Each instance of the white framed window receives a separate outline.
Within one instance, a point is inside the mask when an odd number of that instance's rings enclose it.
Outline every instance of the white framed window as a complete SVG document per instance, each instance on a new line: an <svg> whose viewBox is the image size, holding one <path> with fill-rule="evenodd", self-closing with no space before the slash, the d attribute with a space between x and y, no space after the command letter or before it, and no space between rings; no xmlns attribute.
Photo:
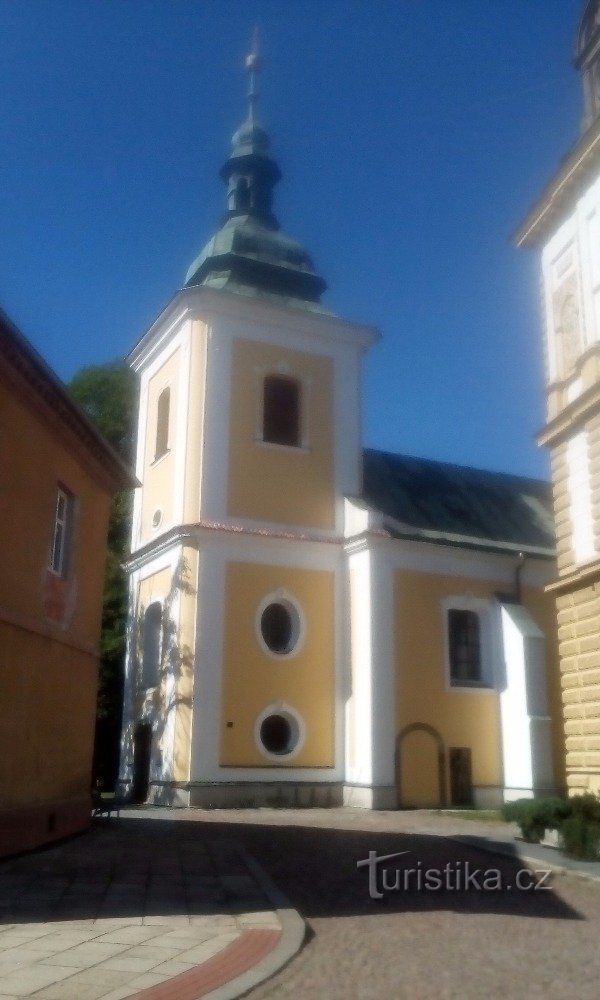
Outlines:
<svg viewBox="0 0 600 1000"><path fill-rule="evenodd" d="M491 602L468 596L446 598L442 603L444 647L444 664L447 689L491 689L494 683L493 667L492 609Z"/></svg>
<svg viewBox="0 0 600 1000"><path fill-rule="evenodd" d="M305 739L305 724L301 715L292 707L282 702L278 702L268 706L260 713L255 722L254 731L254 737L256 745L263 756L273 763L279 763L292 758L301 750Z"/></svg>
<svg viewBox="0 0 600 1000"><path fill-rule="evenodd" d="M166 387L161 392L158 398L157 405L155 448L154 462L156 461L169 451L170 399L170 388Z"/></svg>
<svg viewBox="0 0 600 1000"><path fill-rule="evenodd" d="M72 560L74 497L65 487L59 486L57 491L53 537L49 566L50 570L59 576L66 577L70 571Z"/></svg>
<svg viewBox="0 0 600 1000"><path fill-rule="evenodd" d="M255 634L260 647L270 656L277 659L284 659L297 654L303 645L305 634L305 618L302 608L293 596L281 588L264 597L258 605L255 617Z"/></svg>

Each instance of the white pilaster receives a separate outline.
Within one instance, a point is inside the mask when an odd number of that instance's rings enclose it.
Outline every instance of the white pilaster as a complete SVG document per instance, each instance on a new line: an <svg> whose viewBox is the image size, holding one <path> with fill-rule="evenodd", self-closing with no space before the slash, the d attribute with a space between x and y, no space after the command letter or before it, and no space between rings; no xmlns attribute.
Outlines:
<svg viewBox="0 0 600 1000"><path fill-rule="evenodd" d="M554 787L551 741L551 721L548 713L546 683L545 644L543 634L523 606L505 604L500 609L505 676L500 695L501 725L504 774L504 799L509 800L552 791Z"/></svg>

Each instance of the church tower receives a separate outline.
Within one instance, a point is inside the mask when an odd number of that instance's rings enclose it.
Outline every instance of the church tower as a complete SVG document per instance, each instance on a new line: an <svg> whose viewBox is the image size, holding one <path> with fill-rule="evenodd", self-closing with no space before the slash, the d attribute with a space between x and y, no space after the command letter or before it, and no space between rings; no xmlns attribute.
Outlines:
<svg viewBox="0 0 600 1000"><path fill-rule="evenodd" d="M600 792L600 255L600 1L590 0L585 7L578 34L575 63L582 76L584 99L583 133L523 222L517 235L517 245L539 249L541 256L547 390L547 422L538 440L551 451L558 561L558 576L548 589L557 600L568 781L570 792Z"/></svg>
<svg viewBox="0 0 600 1000"><path fill-rule="evenodd" d="M135 498L130 564L130 619L120 783L139 800L196 805L259 804L280 798L302 804L335 802L344 777L344 725L347 598L344 570L344 497L359 495L361 484L360 370L361 356L377 337L373 329L339 320L320 304L326 286L303 247L279 231L272 198L281 173L270 153L269 137L257 118L259 56L254 50L245 62L250 83L248 116L233 136L231 154L219 172L228 190L222 225L190 266L184 284L132 352L129 360L141 379L136 473L142 485Z"/></svg>

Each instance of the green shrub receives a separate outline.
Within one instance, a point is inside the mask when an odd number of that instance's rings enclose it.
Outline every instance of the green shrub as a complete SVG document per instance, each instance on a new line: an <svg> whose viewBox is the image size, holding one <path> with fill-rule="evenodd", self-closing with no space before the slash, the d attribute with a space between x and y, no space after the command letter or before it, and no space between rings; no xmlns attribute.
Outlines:
<svg viewBox="0 0 600 1000"><path fill-rule="evenodd" d="M562 824L572 813L572 800L556 797L550 797L544 799L534 800L537 805L536 814L546 829L560 830Z"/></svg>
<svg viewBox="0 0 600 1000"><path fill-rule="evenodd" d="M595 794L588 793L574 796L567 801L570 807L568 816L575 816L587 822L600 824L600 799Z"/></svg>
<svg viewBox="0 0 600 1000"><path fill-rule="evenodd" d="M564 820L560 828L561 846L566 855L575 859L593 861L600 860L600 823L587 818L581 813L574 814Z"/></svg>
<svg viewBox="0 0 600 1000"><path fill-rule="evenodd" d="M515 822L519 827L523 838L529 842L538 842L543 838L546 827L545 819L540 808L540 803L544 800L537 800L528 798L506 803L502 809L503 818L509 822Z"/></svg>
<svg viewBox="0 0 600 1000"><path fill-rule="evenodd" d="M567 799L554 797L543 799L521 799L505 804L502 809L503 818L507 821L517 823L523 839L531 843L539 842L543 837L546 829L555 829L559 831L562 851L570 857L581 860L600 860L600 798L592 794L588 793Z"/></svg>

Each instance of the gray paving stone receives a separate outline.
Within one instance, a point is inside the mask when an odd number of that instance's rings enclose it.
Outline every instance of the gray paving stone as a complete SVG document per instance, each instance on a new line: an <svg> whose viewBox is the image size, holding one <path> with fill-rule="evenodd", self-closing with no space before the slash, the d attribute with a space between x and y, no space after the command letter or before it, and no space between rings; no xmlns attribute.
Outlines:
<svg viewBox="0 0 600 1000"><path fill-rule="evenodd" d="M51 967L37 964L21 968L2 976L2 988L18 997L27 996L42 988L66 978L72 974L72 968L66 967Z"/></svg>
<svg viewBox="0 0 600 1000"><path fill-rule="evenodd" d="M102 943L117 943L131 945L158 938L162 941L170 935L164 935L158 927L137 926L124 926L121 928L111 930L95 939ZM183 932L185 928L180 929Z"/></svg>
<svg viewBox="0 0 600 1000"><path fill-rule="evenodd" d="M104 969L126 973L133 973L139 975L150 970L158 965L161 960L150 954L145 957L132 958L125 952L102 963L98 967L99 971Z"/></svg>
<svg viewBox="0 0 600 1000"><path fill-rule="evenodd" d="M138 991L149 988L153 986L161 984L171 977L167 975L157 975L153 973L147 973L132 980L128 984L128 988L133 992L134 990ZM3 999L0 995L0 1000L4 1000Z"/></svg>
<svg viewBox="0 0 600 1000"><path fill-rule="evenodd" d="M42 960L42 964L51 965L55 964L80 968L85 968L96 964L121 953L126 950L127 945L115 943L103 943L90 942L78 945L66 951L62 951L54 956Z"/></svg>

